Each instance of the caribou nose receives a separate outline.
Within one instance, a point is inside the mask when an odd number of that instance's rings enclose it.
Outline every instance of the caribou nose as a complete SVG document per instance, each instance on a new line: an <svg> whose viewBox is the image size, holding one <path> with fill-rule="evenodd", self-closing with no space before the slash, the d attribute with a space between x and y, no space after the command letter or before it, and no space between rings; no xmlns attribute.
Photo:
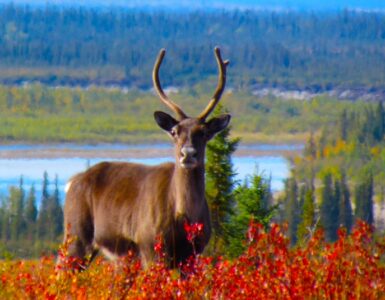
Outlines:
<svg viewBox="0 0 385 300"><path fill-rule="evenodd" d="M197 153L196 149L190 146L185 146L181 148L181 152L180 163L183 168L187 169L191 169L197 166L197 156L196 158Z"/></svg>
<svg viewBox="0 0 385 300"><path fill-rule="evenodd" d="M183 147L182 146L181 153L183 157L193 157L195 156L197 151L196 150L195 148L187 146Z"/></svg>

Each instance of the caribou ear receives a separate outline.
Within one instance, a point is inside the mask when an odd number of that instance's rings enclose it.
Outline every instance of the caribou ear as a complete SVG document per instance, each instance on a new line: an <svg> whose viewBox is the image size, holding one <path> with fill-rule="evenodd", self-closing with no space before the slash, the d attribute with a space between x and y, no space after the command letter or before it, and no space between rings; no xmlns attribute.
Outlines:
<svg viewBox="0 0 385 300"><path fill-rule="evenodd" d="M218 133L227 127L229 123L231 118L231 114L223 114L222 116L216 117L213 118L206 123L206 132L207 140L209 140L215 136Z"/></svg>
<svg viewBox="0 0 385 300"><path fill-rule="evenodd" d="M178 121L168 114L161 111L158 111L154 112L154 118L158 125L164 130L168 132L170 132L173 127L178 124Z"/></svg>

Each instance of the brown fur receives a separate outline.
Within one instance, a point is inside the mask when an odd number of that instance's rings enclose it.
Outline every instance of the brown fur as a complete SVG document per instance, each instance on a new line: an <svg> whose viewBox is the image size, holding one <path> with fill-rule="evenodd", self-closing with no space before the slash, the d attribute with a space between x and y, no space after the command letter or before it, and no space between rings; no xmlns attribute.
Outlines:
<svg viewBox="0 0 385 300"><path fill-rule="evenodd" d="M192 245L187 241L183 226L184 221L202 223L204 227L204 234L196 240L195 250L200 254L210 237L210 221L208 207L202 193L200 198L195 195L205 189L199 187L203 180L203 170L196 170L186 171L181 169L177 170L174 164L170 163L152 167L128 163L103 162L76 176L71 180L71 184L67 194L64 212L65 216L66 236L76 236L76 240L70 245L69 254L82 259L99 248L103 248L118 256L127 254L128 249L140 253L143 264L146 265L153 259L155 238L159 235L165 237L165 246L171 265L175 266L193 254ZM177 205L176 196L179 194L185 195L186 199L191 198L195 202L187 205ZM176 187L173 182L179 182L180 186ZM183 181L192 185L182 185ZM177 173L181 177L176 179Z"/></svg>

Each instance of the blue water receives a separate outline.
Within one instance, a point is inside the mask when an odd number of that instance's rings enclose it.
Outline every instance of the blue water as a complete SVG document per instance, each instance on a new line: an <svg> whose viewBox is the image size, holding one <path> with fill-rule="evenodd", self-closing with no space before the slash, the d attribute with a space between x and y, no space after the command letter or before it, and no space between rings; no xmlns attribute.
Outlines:
<svg viewBox="0 0 385 300"><path fill-rule="evenodd" d="M7 195L10 186L18 186L21 174L22 175L26 192L34 185L38 201L39 202L44 171L48 173L51 184L49 189L53 190L53 184L56 174L58 177L58 184L62 202L65 196L64 188L68 179L77 173L86 170L88 167L100 162L108 160L113 161L127 161L153 165L169 161L173 161L173 157L154 157L156 158L124 159L107 159L95 158L91 159L77 158L34 159L0 159L0 195ZM262 173L267 177L271 177L271 184L273 191L280 191L283 187L283 180L288 177L290 166L288 161L282 156L250 156L248 157L234 157L233 162L236 174L236 179L240 182L255 172ZM69 144L48 146L42 145L6 145L0 146L0 150L36 150L62 147L81 150L88 149L107 149L141 148L145 151L149 147L153 148L154 145L147 146L143 145L138 146L116 145L70 145ZM288 147L296 147L298 146L282 145L280 149L278 145L257 145L249 147L261 147L252 149L267 150L288 150ZM165 144L156 146L166 148L171 146ZM289 148L289 150L296 150L297 148Z"/></svg>

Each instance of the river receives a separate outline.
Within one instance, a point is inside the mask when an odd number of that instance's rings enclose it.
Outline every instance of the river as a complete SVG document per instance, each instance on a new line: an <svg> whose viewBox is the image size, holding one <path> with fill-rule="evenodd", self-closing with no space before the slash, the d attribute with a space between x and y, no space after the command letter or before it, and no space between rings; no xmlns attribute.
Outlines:
<svg viewBox="0 0 385 300"><path fill-rule="evenodd" d="M6 145L0 146L0 195L7 195L9 191L9 186L18 186L21 175L27 192L33 183L39 200L44 172L47 172L51 183L50 187L52 191L54 178L58 175L58 185L62 200L64 199L64 187L69 178L77 173L85 170L90 166L102 161L129 161L153 165L168 161L173 161L171 146L167 144L145 145L132 145L112 144L90 145L62 144L54 145L28 145L20 144L16 145ZM241 182L248 176L256 172L262 173L267 177L271 177L271 186L273 191L283 190L283 180L289 176L290 166L285 154L302 150L302 145L251 145L240 147L233 158L234 169L237 174L235 179Z"/></svg>

